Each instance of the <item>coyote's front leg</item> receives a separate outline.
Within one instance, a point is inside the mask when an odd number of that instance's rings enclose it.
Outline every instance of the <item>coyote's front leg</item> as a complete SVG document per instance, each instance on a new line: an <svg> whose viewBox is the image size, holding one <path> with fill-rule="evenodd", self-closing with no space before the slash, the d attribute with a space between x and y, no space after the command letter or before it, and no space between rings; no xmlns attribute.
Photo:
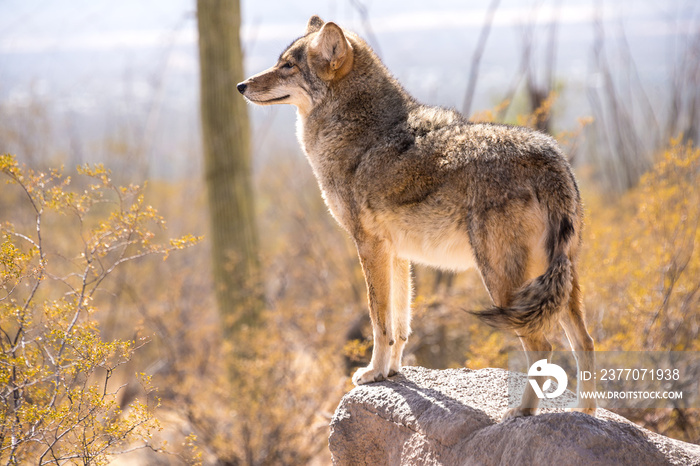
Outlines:
<svg viewBox="0 0 700 466"><path fill-rule="evenodd" d="M391 308L392 322L396 343L392 346L389 373L389 377L399 372L402 366L402 358L405 345L410 334L411 308L411 285L410 262L394 256L391 273Z"/></svg>
<svg viewBox="0 0 700 466"><path fill-rule="evenodd" d="M372 321L374 345L370 363L367 367L358 369L352 378L354 385L359 385L383 380L388 376L391 360L391 348L395 342L392 325L391 306L391 281L392 255L385 241L374 238L355 238L367 286L370 316Z"/></svg>

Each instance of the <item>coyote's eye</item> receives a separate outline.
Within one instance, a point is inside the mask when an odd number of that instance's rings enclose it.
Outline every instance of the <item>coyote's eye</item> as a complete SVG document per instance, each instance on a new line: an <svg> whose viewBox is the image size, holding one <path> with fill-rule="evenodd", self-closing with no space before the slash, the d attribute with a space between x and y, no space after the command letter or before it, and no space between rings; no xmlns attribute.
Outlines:
<svg viewBox="0 0 700 466"><path fill-rule="evenodd" d="M294 66L294 64L290 62L284 62L286 63L282 64L281 68L286 69L292 69Z"/></svg>

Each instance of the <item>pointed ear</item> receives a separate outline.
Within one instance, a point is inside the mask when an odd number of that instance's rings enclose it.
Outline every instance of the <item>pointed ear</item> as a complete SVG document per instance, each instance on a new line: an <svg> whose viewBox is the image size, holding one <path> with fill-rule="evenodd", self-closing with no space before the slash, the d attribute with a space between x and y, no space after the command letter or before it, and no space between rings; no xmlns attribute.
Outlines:
<svg viewBox="0 0 700 466"><path fill-rule="evenodd" d="M312 15L307 24L305 35L307 35L311 33L316 32L320 30L324 24L324 22L319 16L315 15Z"/></svg>
<svg viewBox="0 0 700 466"><path fill-rule="evenodd" d="M353 50L352 46L345 36L341 28L333 22L329 22L324 24L317 34L311 42L309 50L309 58L312 64L321 78L328 81L341 78L347 74L352 69L353 57Z"/></svg>

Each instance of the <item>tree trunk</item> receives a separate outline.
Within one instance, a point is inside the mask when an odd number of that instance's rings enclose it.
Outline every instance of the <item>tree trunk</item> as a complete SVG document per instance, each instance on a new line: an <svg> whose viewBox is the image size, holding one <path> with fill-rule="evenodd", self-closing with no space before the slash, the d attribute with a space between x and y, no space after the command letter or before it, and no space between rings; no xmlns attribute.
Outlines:
<svg viewBox="0 0 700 466"><path fill-rule="evenodd" d="M240 8L238 0L197 0L197 9L199 36L201 109L204 162L210 216L213 271L217 300L226 340L235 343L237 333L242 327L256 325L263 302L257 231L254 215L254 200L251 176L249 121L245 102L236 91L235 85L243 79L243 59L239 35L240 23Z"/></svg>

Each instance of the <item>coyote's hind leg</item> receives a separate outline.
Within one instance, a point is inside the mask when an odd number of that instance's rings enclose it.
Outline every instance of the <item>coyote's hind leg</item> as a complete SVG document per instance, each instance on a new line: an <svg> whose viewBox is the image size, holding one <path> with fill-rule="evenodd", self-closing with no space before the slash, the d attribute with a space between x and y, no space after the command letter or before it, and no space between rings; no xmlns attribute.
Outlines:
<svg viewBox="0 0 700 466"><path fill-rule="evenodd" d="M546 338L542 331L537 331L525 336L519 336L527 357L527 367L531 367L535 362L540 360L545 359L549 362L552 354L552 345ZM519 407L510 409L503 415L503 420L524 416L535 415L539 402L537 395L531 385L527 383ZM532 377L541 388L548 377Z"/></svg>
<svg viewBox="0 0 700 466"><path fill-rule="evenodd" d="M576 358L579 375L583 371L590 373L595 373L595 363L594 342L585 326L583 309L581 299L581 294L576 272L574 270L572 284L572 290L568 306L562 314L560 323L566 334ZM578 405L574 410L583 412L590 415L595 414L597 405L594 398L582 398L581 392L594 393L596 384L595 378L591 377L587 380L580 380L577 387Z"/></svg>

